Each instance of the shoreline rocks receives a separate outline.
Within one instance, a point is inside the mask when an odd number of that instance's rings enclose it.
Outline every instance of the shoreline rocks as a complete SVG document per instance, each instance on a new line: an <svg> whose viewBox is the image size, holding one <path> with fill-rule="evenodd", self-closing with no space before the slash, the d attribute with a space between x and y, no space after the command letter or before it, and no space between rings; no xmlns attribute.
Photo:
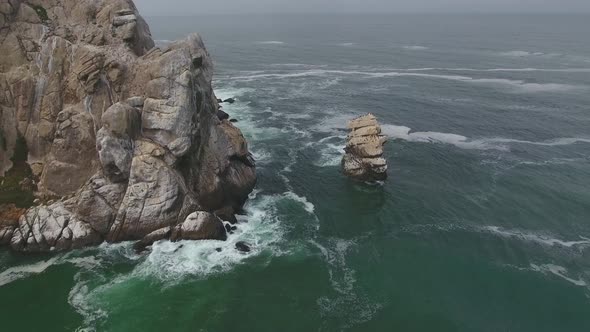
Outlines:
<svg viewBox="0 0 590 332"><path fill-rule="evenodd" d="M347 143L341 165L344 174L349 177L361 181L384 181L387 177L387 162L383 157L383 146L386 142L386 136L381 135L381 129L375 116L370 113L352 120L348 124L348 128L350 132L347 137Z"/></svg>
<svg viewBox="0 0 590 332"><path fill-rule="evenodd" d="M0 221L0 241L15 250L27 252L66 250L99 244L103 242L142 241L143 245L162 239L191 239L211 237L198 235L203 226L222 239L223 223L213 213L221 210L225 220L233 221L256 184L255 163L242 132L230 122L228 114L218 113L219 103L212 88L213 62L199 35L193 34L182 40L157 48L146 23L131 0L104 0L100 1L56 0L42 1L42 6L34 6L23 0L12 0L0 9L0 29L5 35L0 41L0 179L13 168L13 157L19 153L18 142L21 138L26 146L23 164L31 165L31 180L21 185L35 191L36 205L28 208L17 221ZM12 202L0 201L1 206Z"/></svg>

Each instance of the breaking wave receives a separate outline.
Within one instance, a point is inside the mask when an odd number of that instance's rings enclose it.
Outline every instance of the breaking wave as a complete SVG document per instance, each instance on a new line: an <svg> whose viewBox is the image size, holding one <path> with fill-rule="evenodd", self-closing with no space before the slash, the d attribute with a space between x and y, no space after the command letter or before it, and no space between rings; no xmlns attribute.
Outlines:
<svg viewBox="0 0 590 332"><path fill-rule="evenodd" d="M268 45L282 45L286 43L282 41L271 40L269 41L262 41L256 42L257 44Z"/></svg>
<svg viewBox="0 0 590 332"><path fill-rule="evenodd" d="M557 276L562 279L568 282L577 286L584 287L588 285L581 277L577 279L573 279L572 277L568 276L568 270L564 267L558 265L552 264L547 264L537 265L530 263L530 267L533 271L540 272L546 274L551 274Z"/></svg>
<svg viewBox="0 0 590 332"><path fill-rule="evenodd" d="M425 46L415 45L407 45L402 47L404 48L402 49L411 50L425 50L429 49L429 48Z"/></svg>
<svg viewBox="0 0 590 332"><path fill-rule="evenodd" d="M553 53L533 52L525 51L516 50L512 51L502 52L498 54L502 56L513 57L522 57L541 56L545 56L552 57L559 56L562 54Z"/></svg>
<svg viewBox="0 0 590 332"><path fill-rule="evenodd" d="M514 230L506 229L496 226L483 226L481 231L502 237L522 240L528 242L532 242L548 246L559 246L569 248L575 247L580 248L585 248L590 246L590 239L581 237L579 240L569 241L565 241L548 235L544 235L528 231Z"/></svg>
<svg viewBox="0 0 590 332"><path fill-rule="evenodd" d="M412 132L410 127L400 126L388 124L381 125L384 134L392 138L399 139L411 142L432 143L450 144L463 149L490 150L510 151L510 144L521 144L554 147L555 146L564 146L579 143L590 143L590 138L560 138L544 141L532 141L504 138L489 138L471 139L465 136L451 133L431 132Z"/></svg>
<svg viewBox="0 0 590 332"><path fill-rule="evenodd" d="M512 91L524 93L553 92L562 92L583 89L587 87L575 85L554 83L534 83L521 80L497 78L476 78L467 76L457 75L427 74L423 73L404 71L406 72L398 71L380 72L362 71L330 70L314 69L313 70L297 71L286 73L265 73L250 75L231 77L235 80L250 81L261 79L279 79L290 78L313 77L319 77L332 75L337 76L350 76L370 78L412 77L458 81L467 83L484 84L495 86L507 86L517 90L510 90Z"/></svg>

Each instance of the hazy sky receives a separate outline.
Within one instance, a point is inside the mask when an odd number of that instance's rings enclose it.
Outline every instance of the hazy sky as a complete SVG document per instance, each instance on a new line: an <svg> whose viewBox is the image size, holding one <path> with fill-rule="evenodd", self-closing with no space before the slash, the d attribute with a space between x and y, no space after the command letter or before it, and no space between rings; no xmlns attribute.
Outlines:
<svg viewBox="0 0 590 332"><path fill-rule="evenodd" d="M590 0L133 0L144 15L186 15L224 13L315 12L325 13L330 12L590 12Z"/></svg>

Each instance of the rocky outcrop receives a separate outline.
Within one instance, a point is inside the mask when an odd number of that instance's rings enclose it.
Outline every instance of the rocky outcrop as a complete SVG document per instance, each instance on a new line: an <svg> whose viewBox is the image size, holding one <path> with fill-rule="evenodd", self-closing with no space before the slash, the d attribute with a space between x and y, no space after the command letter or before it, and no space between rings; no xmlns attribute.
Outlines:
<svg viewBox="0 0 590 332"><path fill-rule="evenodd" d="M362 181L381 181L387 179L387 163L383 156L383 146L386 141L386 137L381 134L381 129L375 117L371 113L367 115L351 120L348 125L350 132L347 138L347 143L345 149L345 154L342 160L342 168L344 174L354 179Z"/></svg>
<svg viewBox="0 0 590 332"><path fill-rule="evenodd" d="M24 251L63 250L97 244L103 241L148 240L168 238L174 234L175 239L225 238L225 231L216 233L208 229L211 222L200 223L188 222L194 212L213 214L221 210L219 217L233 221L256 183L255 164L242 133L226 117L218 115L219 105L211 86L212 61L200 37L196 34L162 48L155 47L148 27L131 0L4 0L0 5L0 177L13 166L12 159L19 136L26 142L28 154L26 160L32 170L38 201L51 203L31 207L15 222L0 222L0 243L9 243L13 249ZM207 236L195 235L202 233L200 227L205 227ZM224 225L220 222L214 227L220 230Z"/></svg>

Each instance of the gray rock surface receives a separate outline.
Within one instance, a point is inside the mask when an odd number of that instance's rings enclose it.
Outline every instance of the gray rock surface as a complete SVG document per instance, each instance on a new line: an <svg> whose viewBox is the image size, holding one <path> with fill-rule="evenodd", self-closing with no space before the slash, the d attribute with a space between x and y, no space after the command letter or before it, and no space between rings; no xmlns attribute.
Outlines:
<svg viewBox="0 0 590 332"><path fill-rule="evenodd" d="M227 237L226 230L222 221L212 213L202 211L198 211L189 215L184 222L175 227L172 232L171 240L174 241L182 239L191 240L226 240Z"/></svg>
<svg viewBox="0 0 590 332"><path fill-rule="evenodd" d="M240 210L256 182L255 165L244 138L239 129L227 120L217 117L219 106L211 85L213 70L212 61L200 37L195 34L162 48L155 47L148 27L131 0L11 0L0 3L0 177L12 167L11 159L18 136L25 138L28 150L28 162L38 183L36 195L41 203L54 199L55 203L32 207L21 216L17 225L0 221L0 244L9 243L14 250L29 251L63 250L97 244L104 241L144 240L149 243L173 233L193 239L202 237L196 224L187 224L187 217L196 211L210 212L223 211L224 218L229 219ZM47 17L34 10L35 5L43 7Z"/></svg>
<svg viewBox="0 0 590 332"><path fill-rule="evenodd" d="M342 160L342 168L344 174L354 179L362 181L381 181L387 179L387 163L383 157L383 146L386 142L386 137L381 134L381 129L375 117L371 114L367 114L350 121L348 125L350 132L347 137L346 152Z"/></svg>

